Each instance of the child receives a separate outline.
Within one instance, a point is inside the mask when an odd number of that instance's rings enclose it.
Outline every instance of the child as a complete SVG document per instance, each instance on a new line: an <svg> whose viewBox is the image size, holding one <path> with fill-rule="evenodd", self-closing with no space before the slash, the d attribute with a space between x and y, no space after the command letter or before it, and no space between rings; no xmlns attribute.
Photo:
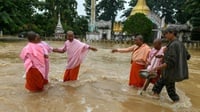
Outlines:
<svg viewBox="0 0 200 112"><path fill-rule="evenodd" d="M162 43L161 39L155 39L153 43L154 48L152 48L148 56L147 61L147 69L145 70L150 71L155 67L156 67L162 64L164 53L165 47L162 47ZM152 71L153 74L157 74L156 75L152 75L152 74L147 77L145 78L147 78L144 85L142 90L146 91L146 89L151 81L152 84L156 84L154 83L159 79L161 74L161 70L156 70L158 71Z"/></svg>
<svg viewBox="0 0 200 112"><path fill-rule="evenodd" d="M32 31L30 31L27 33L28 41L29 41L25 47L22 50L20 54L20 58L24 61L25 72L26 76L26 81L25 86L29 91L34 92L42 91L44 86L47 82L45 79L45 54L44 50L41 45L37 44L40 43L40 38L36 36L36 33Z"/></svg>

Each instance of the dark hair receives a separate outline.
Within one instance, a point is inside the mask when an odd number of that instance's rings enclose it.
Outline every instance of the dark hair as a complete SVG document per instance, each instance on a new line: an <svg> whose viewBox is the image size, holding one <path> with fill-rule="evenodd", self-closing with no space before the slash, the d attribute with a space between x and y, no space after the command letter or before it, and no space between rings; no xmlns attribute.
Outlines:
<svg viewBox="0 0 200 112"><path fill-rule="evenodd" d="M161 32L163 32L163 34L169 33L167 32L172 33L176 36L177 35L177 31L176 27L172 26L169 26Z"/></svg>
<svg viewBox="0 0 200 112"><path fill-rule="evenodd" d="M34 41L36 37L36 33L32 31L28 31L30 32L27 32L27 37L30 42Z"/></svg>

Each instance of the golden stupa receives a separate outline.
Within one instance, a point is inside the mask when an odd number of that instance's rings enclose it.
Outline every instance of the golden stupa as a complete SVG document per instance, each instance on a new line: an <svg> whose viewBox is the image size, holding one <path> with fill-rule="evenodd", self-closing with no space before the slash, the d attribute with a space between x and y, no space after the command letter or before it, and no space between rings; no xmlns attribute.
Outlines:
<svg viewBox="0 0 200 112"><path fill-rule="evenodd" d="M149 8L146 3L146 0L138 0L136 6L134 7L133 8L130 14L130 16L135 14L136 13L142 13L146 15L147 15L151 12ZM123 28L122 23L116 22L115 22L113 26L113 31L116 32L122 32L122 28L123 30L122 26Z"/></svg>
<svg viewBox="0 0 200 112"><path fill-rule="evenodd" d="M142 13L146 15L148 15L149 12L150 14L150 10L146 3L146 0L138 0L136 6L134 7L133 8L131 12L130 16L135 14L136 13Z"/></svg>

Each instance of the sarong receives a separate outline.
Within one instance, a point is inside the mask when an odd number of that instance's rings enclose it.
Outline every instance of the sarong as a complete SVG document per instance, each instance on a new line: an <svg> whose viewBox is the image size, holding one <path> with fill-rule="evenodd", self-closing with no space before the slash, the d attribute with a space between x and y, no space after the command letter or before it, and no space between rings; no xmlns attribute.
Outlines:
<svg viewBox="0 0 200 112"><path fill-rule="evenodd" d="M145 68L145 65L141 65L136 63L137 62L132 62L131 71L130 72L129 85L132 86L140 88L143 87L145 80L146 79L141 78L139 74L139 72L140 70Z"/></svg>
<svg viewBox="0 0 200 112"><path fill-rule="evenodd" d="M64 76L63 82L68 81L72 81L77 80L78 75L80 66L80 63L77 67L70 69L66 69Z"/></svg>
<svg viewBox="0 0 200 112"><path fill-rule="evenodd" d="M33 92L37 92L42 91L44 86L48 81L44 79L42 75L38 69L36 68L30 68L27 73L26 76L26 82L25 86L29 91Z"/></svg>

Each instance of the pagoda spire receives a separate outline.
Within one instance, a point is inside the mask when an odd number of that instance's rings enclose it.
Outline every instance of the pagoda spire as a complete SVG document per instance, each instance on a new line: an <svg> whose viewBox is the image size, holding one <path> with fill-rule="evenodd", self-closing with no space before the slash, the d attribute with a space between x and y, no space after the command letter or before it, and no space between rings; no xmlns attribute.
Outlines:
<svg viewBox="0 0 200 112"><path fill-rule="evenodd" d="M63 33L64 33L64 31L61 23L60 16L60 12L58 15L58 21L55 31L56 34Z"/></svg>
<svg viewBox="0 0 200 112"><path fill-rule="evenodd" d="M142 13L146 15L148 15L149 12L150 14L150 10L146 3L146 0L138 0L136 6L134 7L133 8L131 12L130 16L135 14L136 13Z"/></svg>

